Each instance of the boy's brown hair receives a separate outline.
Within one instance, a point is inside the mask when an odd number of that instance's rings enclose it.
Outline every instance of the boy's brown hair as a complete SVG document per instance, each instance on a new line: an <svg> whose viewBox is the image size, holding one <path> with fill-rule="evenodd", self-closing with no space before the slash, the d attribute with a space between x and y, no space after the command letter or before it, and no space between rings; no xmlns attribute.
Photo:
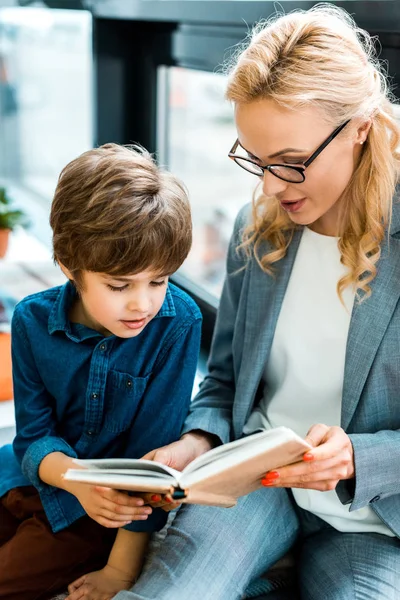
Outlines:
<svg viewBox="0 0 400 600"><path fill-rule="evenodd" d="M55 260L67 267L79 287L81 270L100 272L118 277L134 274L150 269L161 275L171 274L179 268L187 256L192 242L192 228L190 207L186 189L182 183L170 173L159 168L149 153L140 146L126 147L110 143L84 153L66 166L60 174L51 209L50 222L53 232L53 252Z"/></svg>

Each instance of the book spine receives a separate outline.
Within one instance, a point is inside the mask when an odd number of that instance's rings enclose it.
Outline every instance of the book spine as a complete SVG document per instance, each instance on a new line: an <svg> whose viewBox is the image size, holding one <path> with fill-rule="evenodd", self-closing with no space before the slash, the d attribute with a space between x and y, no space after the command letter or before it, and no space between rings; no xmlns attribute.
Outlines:
<svg viewBox="0 0 400 600"><path fill-rule="evenodd" d="M179 488L175 488L174 492L172 494L172 498L175 500L180 501L186 498L187 494L186 490L183 490Z"/></svg>

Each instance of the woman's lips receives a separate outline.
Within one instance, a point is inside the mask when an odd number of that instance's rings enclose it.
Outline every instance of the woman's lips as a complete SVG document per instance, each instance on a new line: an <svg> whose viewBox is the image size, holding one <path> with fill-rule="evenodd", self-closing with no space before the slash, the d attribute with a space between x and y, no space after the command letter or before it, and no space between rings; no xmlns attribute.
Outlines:
<svg viewBox="0 0 400 600"><path fill-rule="evenodd" d="M280 203L283 209L288 212L296 212L300 210L303 206L306 201L306 198L301 198L301 199L290 201L281 200Z"/></svg>

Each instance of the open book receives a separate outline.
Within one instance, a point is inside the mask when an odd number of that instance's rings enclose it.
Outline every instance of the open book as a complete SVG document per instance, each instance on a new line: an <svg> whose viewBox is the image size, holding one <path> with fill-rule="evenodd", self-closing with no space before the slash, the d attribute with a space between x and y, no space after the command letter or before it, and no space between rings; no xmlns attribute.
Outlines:
<svg viewBox="0 0 400 600"><path fill-rule="evenodd" d="M139 459L113 459L73 460L80 467L76 469L68 469L64 476L65 480L82 482L124 490L141 492L170 493L174 499L188 503L229 507L236 504L237 499L261 487L261 480L266 472L301 460L303 455L312 447L286 426L260 432L215 448L201 455L189 464L180 472L158 462Z"/></svg>

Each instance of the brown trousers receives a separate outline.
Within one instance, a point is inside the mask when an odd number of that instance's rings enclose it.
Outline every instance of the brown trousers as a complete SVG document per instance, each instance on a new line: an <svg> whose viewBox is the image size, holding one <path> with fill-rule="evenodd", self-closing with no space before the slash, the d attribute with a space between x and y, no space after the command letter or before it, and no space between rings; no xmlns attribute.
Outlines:
<svg viewBox="0 0 400 600"><path fill-rule="evenodd" d="M106 564L117 530L104 528L87 516L82 517L66 529L57 533L53 533L42 506L38 492L34 487L14 488L0 499L0 600L46 600L61 592L66 590L68 584L88 572L102 568Z"/></svg>

